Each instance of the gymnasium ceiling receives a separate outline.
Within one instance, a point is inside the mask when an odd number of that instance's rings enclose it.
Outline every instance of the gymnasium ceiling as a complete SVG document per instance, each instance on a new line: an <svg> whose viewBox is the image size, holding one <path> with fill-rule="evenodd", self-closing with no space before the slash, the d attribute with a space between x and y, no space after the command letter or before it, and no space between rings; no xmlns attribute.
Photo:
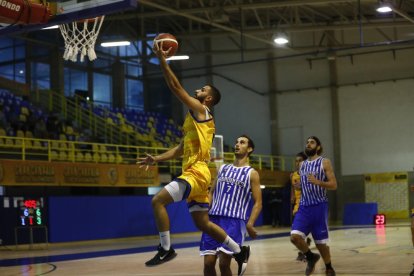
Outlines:
<svg viewBox="0 0 414 276"><path fill-rule="evenodd" d="M283 32L291 38L289 49L304 51L347 48L377 45L393 46L411 42L414 38L414 0L399 0L391 1L394 11L387 14L381 14L376 11L378 0L234 0L138 0L138 9L120 14L111 15L107 17L108 22L122 20L123 24L129 25L128 29L137 31L136 35L140 36L146 33L170 32L176 35L180 40L189 41L195 38L207 38L225 37L230 39L237 48L250 51L274 47L272 37L278 32ZM249 49L249 42L257 42L254 49ZM372 35L366 35L368 30Z"/></svg>

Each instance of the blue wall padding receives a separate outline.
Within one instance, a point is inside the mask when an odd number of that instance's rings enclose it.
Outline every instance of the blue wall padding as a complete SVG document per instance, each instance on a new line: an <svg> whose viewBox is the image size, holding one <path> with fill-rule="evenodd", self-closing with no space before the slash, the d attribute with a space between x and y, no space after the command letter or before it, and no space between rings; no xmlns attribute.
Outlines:
<svg viewBox="0 0 414 276"><path fill-rule="evenodd" d="M158 234L153 216L151 204L151 196L101 196L97 197L81 196L70 196L66 197L49 197L49 242L63 242L89 240L115 238L135 236L154 235ZM171 233L197 231L193 223L185 202L171 204L167 209L171 220Z"/></svg>
<svg viewBox="0 0 414 276"><path fill-rule="evenodd" d="M343 225L372 225L374 222L374 217L378 212L378 207L377 203L347 203L345 205L343 217Z"/></svg>

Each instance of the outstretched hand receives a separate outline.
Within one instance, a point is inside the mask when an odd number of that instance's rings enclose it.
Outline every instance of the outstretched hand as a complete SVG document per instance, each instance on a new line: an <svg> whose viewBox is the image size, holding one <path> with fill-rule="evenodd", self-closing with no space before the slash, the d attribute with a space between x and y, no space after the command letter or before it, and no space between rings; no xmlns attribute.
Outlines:
<svg viewBox="0 0 414 276"><path fill-rule="evenodd" d="M163 50L163 41L156 43L154 41L152 50L157 56L160 60L161 58L165 59L167 58L169 54L172 49L172 47L171 47L166 51Z"/></svg>
<svg viewBox="0 0 414 276"><path fill-rule="evenodd" d="M141 166L138 167L141 168L145 166L145 170L149 170L148 169L150 165L154 165L156 164L156 160L155 157L147 153L146 152L146 157L137 158L138 161L135 163Z"/></svg>

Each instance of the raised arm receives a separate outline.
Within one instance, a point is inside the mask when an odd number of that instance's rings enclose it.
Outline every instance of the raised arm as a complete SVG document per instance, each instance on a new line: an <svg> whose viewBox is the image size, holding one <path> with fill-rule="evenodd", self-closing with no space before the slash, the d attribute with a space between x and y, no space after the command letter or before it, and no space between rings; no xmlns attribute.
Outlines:
<svg viewBox="0 0 414 276"><path fill-rule="evenodd" d="M181 141L178 145L161 154L155 156L149 155L151 154L146 154L146 157L140 158L138 158L137 164L141 166L140 167L146 166L147 170L149 165L154 165L158 162L166 161L172 159L182 156L183 152L183 141Z"/></svg>
<svg viewBox="0 0 414 276"><path fill-rule="evenodd" d="M257 236L257 232L254 227L254 223L255 223L262 209L262 194L260 186L260 179L259 175L257 171L253 169L251 172L251 177L250 175L251 183L252 197L254 201L254 203L250 217L246 225L247 230L251 238L256 238Z"/></svg>
<svg viewBox="0 0 414 276"><path fill-rule="evenodd" d="M153 48L154 53L156 54L159 59L161 68L165 79L168 86L172 92L176 95L178 99L194 112L203 114L205 113L205 109L201 102L193 97L191 97L188 93L182 86L178 79L170 67L166 60L166 55L168 54L168 50L167 52L162 51L162 47L156 43L154 43Z"/></svg>

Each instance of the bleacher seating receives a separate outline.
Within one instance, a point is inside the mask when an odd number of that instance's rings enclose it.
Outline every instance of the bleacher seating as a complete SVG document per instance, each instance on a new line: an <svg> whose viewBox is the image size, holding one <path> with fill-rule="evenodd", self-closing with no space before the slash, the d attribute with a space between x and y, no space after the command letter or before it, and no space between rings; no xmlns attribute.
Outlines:
<svg viewBox="0 0 414 276"><path fill-rule="evenodd" d="M0 150L7 148L18 150L23 147L27 150L45 156L49 155L50 160L59 161L98 162L113 163L132 162L137 156L128 151L120 153L115 147L95 144L98 140L92 136L90 131L77 129L76 124L58 114L51 114L35 105L26 99L0 88ZM167 148L179 143L181 136L181 129L173 121L156 112L147 112L129 109L112 109L94 104L93 109L94 114L103 117L107 123L119 125L122 132L133 134L134 139L141 142L136 145L162 148ZM92 108L85 102L80 103L86 108ZM81 144L75 142L85 142L90 143L90 150L85 143Z"/></svg>

